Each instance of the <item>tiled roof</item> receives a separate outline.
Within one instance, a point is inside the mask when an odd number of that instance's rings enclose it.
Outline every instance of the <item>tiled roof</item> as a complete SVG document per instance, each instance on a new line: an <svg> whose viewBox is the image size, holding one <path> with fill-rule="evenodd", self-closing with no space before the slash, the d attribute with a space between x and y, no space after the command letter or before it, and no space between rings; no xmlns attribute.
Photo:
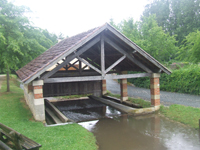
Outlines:
<svg viewBox="0 0 200 150"><path fill-rule="evenodd" d="M52 61L61 56L62 56L62 54L67 52L68 51L73 47L79 43L81 41L86 38L94 32L96 31L94 30L98 30L99 26L98 28L95 28L88 31L71 37L63 40L52 47L36 58L23 67L17 71L16 72L21 80L24 82L25 81L42 69L52 62Z"/></svg>

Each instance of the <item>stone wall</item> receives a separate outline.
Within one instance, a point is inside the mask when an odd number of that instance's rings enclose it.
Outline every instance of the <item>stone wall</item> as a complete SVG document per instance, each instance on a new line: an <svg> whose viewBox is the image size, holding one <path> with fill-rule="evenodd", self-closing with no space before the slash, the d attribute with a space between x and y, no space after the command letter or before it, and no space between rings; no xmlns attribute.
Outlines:
<svg viewBox="0 0 200 150"><path fill-rule="evenodd" d="M45 110L43 94L43 80L39 80L37 81L33 81L33 82L28 84L24 84L24 95L26 102L28 105L35 119L35 120L40 121L44 121L45 119Z"/></svg>

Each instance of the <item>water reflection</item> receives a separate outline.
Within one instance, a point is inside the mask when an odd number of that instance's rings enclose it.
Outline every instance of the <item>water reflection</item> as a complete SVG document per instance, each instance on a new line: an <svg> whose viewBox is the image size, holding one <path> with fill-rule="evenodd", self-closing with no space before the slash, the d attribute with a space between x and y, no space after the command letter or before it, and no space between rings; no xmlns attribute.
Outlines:
<svg viewBox="0 0 200 150"><path fill-rule="evenodd" d="M182 149L191 150L200 150L199 137L198 139L199 134L198 131L192 129L182 125L175 122L170 121L167 119L158 115L152 115L137 117L132 117L125 115L120 117L116 117L112 119L108 118L104 118L94 122L91 125L89 122L80 124L89 130L89 131L93 132L96 137L100 150L134 150L132 149L141 150L146 150L144 149L153 150L184 150Z"/></svg>

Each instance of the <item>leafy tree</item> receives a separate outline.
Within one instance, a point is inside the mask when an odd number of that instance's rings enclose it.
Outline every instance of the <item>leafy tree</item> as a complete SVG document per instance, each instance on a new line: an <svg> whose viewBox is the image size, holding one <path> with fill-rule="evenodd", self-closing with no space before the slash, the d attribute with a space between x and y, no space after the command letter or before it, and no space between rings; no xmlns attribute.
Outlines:
<svg viewBox="0 0 200 150"><path fill-rule="evenodd" d="M199 27L200 21L200 0L154 0L154 1L147 5L146 4L145 10L142 14L146 17L148 17L153 14L156 14L156 19L158 23L159 26L162 26L165 31L170 33L170 35L177 35L176 38L178 42L179 47L180 46L183 39L191 32L193 32L198 29L200 30L200 25Z"/></svg>
<svg viewBox="0 0 200 150"><path fill-rule="evenodd" d="M175 36L171 36L163 30L162 31L162 27L159 27L155 19L155 14L151 16L142 18L142 21L134 22L135 21L131 18L127 20L123 20L118 26L118 27L122 33L139 46L145 50L151 55L159 61L163 62L167 62L175 58L175 53L176 53L178 49L175 45L176 43Z"/></svg>
<svg viewBox="0 0 200 150"><path fill-rule="evenodd" d="M8 93L10 91L9 84L9 72L11 68L14 69L16 68L16 65L19 61L19 56L22 55L23 55L23 53L20 48L20 45L22 45L23 37L23 33L20 32L20 28L21 29L28 25L29 23L28 19L23 15L27 9L24 7L20 7L12 5L14 4L9 3L5 0L1 0L0 3L0 31L3 38L3 40L1 40L1 63L3 63L5 70L6 68L7 74L7 89Z"/></svg>
<svg viewBox="0 0 200 150"><path fill-rule="evenodd" d="M198 30L195 32L191 32L187 37L186 35L186 39L183 42L183 44L178 52L178 59L183 60L184 60L196 63L200 62L200 31Z"/></svg>
<svg viewBox="0 0 200 150"><path fill-rule="evenodd" d="M0 3L0 67L3 69L0 71L6 71L7 73L7 91L10 91L9 84L9 73L11 69L15 70L21 67L37 56L56 43L57 39L55 34L51 34L46 30L39 29L32 26L31 25L28 19L25 15L25 13L30 10L29 9L23 6L16 6L11 3L8 3L7 0L1 0Z"/></svg>

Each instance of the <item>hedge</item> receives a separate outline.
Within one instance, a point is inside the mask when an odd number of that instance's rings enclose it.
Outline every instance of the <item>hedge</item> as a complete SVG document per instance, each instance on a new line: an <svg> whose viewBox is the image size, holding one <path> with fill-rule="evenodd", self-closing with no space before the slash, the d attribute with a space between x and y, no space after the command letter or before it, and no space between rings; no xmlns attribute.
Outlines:
<svg viewBox="0 0 200 150"><path fill-rule="evenodd" d="M168 91L172 92L185 93L197 95L200 95L200 66L196 65L190 65L177 70L173 70L171 75L163 74L161 74L160 81L160 89L163 91ZM148 77L144 77L146 78L140 78L128 79L128 82L130 82L136 86L138 87L149 88L150 86L150 78Z"/></svg>

